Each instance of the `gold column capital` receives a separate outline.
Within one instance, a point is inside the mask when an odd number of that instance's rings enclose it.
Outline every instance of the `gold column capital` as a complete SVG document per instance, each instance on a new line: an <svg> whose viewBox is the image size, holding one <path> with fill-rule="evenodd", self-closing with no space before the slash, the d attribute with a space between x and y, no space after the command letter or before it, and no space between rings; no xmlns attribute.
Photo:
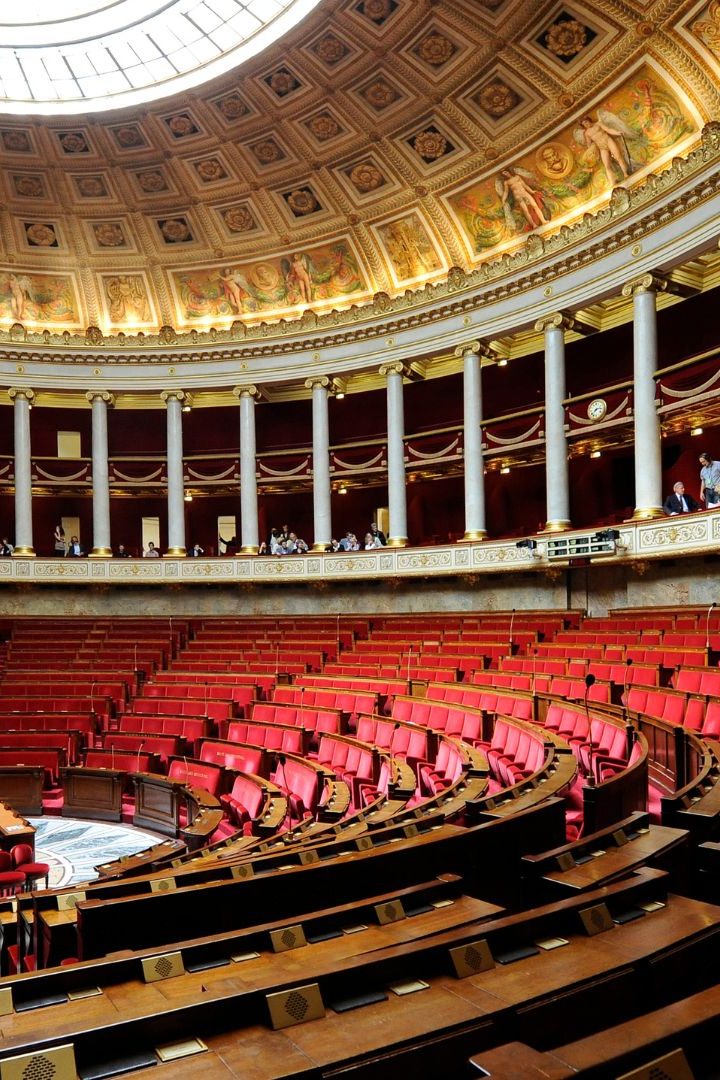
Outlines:
<svg viewBox="0 0 720 1080"><path fill-rule="evenodd" d="M536 332L544 332L554 329L560 330L564 333L571 331L583 335L589 335L596 332L597 328L579 318L571 313L563 311L557 311L542 317L535 322L534 327Z"/></svg>
<svg viewBox="0 0 720 1080"><path fill-rule="evenodd" d="M626 298L635 297L636 295L648 292L657 292L672 291L670 287L671 283L665 278L652 272L649 272L632 279L623 286L622 291L622 296Z"/></svg>
<svg viewBox="0 0 720 1080"><path fill-rule="evenodd" d="M191 399L190 394L182 390L166 390L161 392L160 397L166 403L171 400L175 400L190 405L191 403Z"/></svg>
<svg viewBox="0 0 720 1080"><path fill-rule="evenodd" d="M10 387L7 392L10 399L14 401L18 398L25 398L28 402L32 402L35 397L35 392L30 388Z"/></svg>
<svg viewBox="0 0 720 1080"><path fill-rule="evenodd" d="M102 390L92 390L85 393L85 399L92 404L95 399L99 399L105 402L109 406L114 405L115 399L113 394L108 391Z"/></svg>
<svg viewBox="0 0 720 1080"><path fill-rule="evenodd" d="M257 402L260 398L260 392L257 386L253 384L247 384L234 387L232 392L234 396L238 398L248 397Z"/></svg>
<svg viewBox="0 0 720 1080"><path fill-rule="evenodd" d="M398 374L404 377L407 375L408 371L405 364L400 361L394 361L382 365L379 369L379 373L381 376L386 377L391 374Z"/></svg>
<svg viewBox="0 0 720 1080"><path fill-rule="evenodd" d="M458 358L464 358L466 354L474 354L484 358L495 360L499 359L498 353L485 343L478 340L475 340L456 347L453 354Z"/></svg>
<svg viewBox="0 0 720 1080"><path fill-rule="evenodd" d="M305 387L312 390L317 384L324 388L329 388L331 385L331 379L327 376L318 376L320 375L310 377L305 380Z"/></svg>

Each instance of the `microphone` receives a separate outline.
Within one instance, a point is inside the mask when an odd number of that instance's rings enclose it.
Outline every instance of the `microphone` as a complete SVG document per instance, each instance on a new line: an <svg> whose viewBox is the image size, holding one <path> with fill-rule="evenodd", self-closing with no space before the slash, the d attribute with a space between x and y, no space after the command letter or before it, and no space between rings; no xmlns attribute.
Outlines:
<svg viewBox="0 0 720 1080"><path fill-rule="evenodd" d="M408 689L409 685L411 676L411 663L413 650L410 644L408 655L407 672L407 677Z"/></svg>
<svg viewBox="0 0 720 1080"><path fill-rule="evenodd" d="M716 606L716 602L712 602L709 607L707 612L706 623L706 639L705 646L706 650L710 648L710 619L712 611Z"/></svg>
<svg viewBox="0 0 720 1080"><path fill-rule="evenodd" d="M111 769L114 770L114 760L115 750L114 743L111 747Z"/></svg>
<svg viewBox="0 0 720 1080"><path fill-rule="evenodd" d="M278 765L275 776L275 783L284 790L286 790L285 769L286 757L284 753L279 753L277 759ZM282 769L282 783L280 783L279 774L280 769Z"/></svg>
<svg viewBox="0 0 720 1080"><path fill-rule="evenodd" d="M140 744L137 753L136 772L140 772L140 756L145 744L144 739Z"/></svg>
<svg viewBox="0 0 720 1080"><path fill-rule="evenodd" d="M625 662L625 674L623 677L623 696L621 700L623 704L623 708L627 708L627 685L630 674L630 667L634 665L629 656Z"/></svg>
<svg viewBox="0 0 720 1080"><path fill-rule="evenodd" d="M589 711L588 698L589 690L596 681L595 676L590 673L585 676L585 685L584 704L588 728L588 772L586 780L589 786L594 786L595 782L595 778L593 772L593 748L591 726Z"/></svg>
<svg viewBox="0 0 720 1080"><path fill-rule="evenodd" d="M340 632L340 621L341 617L339 612L337 618L336 632L337 642L337 659L339 662L340 656L341 647Z"/></svg>
<svg viewBox="0 0 720 1080"><path fill-rule="evenodd" d="M510 655L512 655L513 649L513 630L515 614L515 608L512 608L511 618L510 622L509 639L509 649Z"/></svg>
<svg viewBox="0 0 720 1080"><path fill-rule="evenodd" d="M534 697L536 690L536 678L537 656L538 650L536 645L532 651L533 660L532 665L532 693Z"/></svg>

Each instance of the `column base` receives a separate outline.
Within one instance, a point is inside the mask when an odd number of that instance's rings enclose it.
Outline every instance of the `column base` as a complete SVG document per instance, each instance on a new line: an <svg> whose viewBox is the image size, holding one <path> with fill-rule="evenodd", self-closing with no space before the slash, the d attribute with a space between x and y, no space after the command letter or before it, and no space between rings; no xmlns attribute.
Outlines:
<svg viewBox="0 0 720 1080"><path fill-rule="evenodd" d="M36 553L33 547L16 546L12 554L12 557L19 557L32 558L36 557Z"/></svg>
<svg viewBox="0 0 720 1080"><path fill-rule="evenodd" d="M457 542L461 543L478 542L487 539L488 534L486 530L482 529L483 530L466 530L462 538Z"/></svg>
<svg viewBox="0 0 720 1080"><path fill-rule="evenodd" d="M187 557L187 551L185 547L169 547L163 556L163 558L168 558L173 557L178 558Z"/></svg>
<svg viewBox="0 0 720 1080"><path fill-rule="evenodd" d="M326 553L330 545L330 541L325 542L314 542L310 550L314 552Z"/></svg>
<svg viewBox="0 0 720 1080"><path fill-rule="evenodd" d="M408 544L408 537L390 537L387 541L387 547L394 548L405 548Z"/></svg>
<svg viewBox="0 0 720 1080"><path fill-rule="evenodd" d="M93 547L88 556L90 558L109 558L113 557L113 553L111 547Z"/></svg>
<svg viewBox="0 0 720 1080"><path fill-rule="evenodd" d="M567 519L553 519L546 522L543 532L552 533L557 533L567 531L572 528L571 522Z"/></svg>
<svg viewBox="0 0 720 1080"><path fill-rule="evenodd" d="M640 521L651 520L664 517L666 516L662 508L658 506L651 507L641 507L635 508L631 518L628 520L635 521Z"/></svg>
<svg viewBox="0 0 720 1080"><path fill-rule="evenodd" d="M251 556L259 554L259 545L244 545L240 548L239 553L240 555L244 555Z"/></svg>

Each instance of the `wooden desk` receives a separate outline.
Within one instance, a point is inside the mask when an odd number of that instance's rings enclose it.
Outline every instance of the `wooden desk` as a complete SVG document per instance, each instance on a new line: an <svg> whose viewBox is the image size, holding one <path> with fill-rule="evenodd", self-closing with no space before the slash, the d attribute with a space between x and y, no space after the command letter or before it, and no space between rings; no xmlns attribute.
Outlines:
<svg viewBox="0 0 720 1080"><path fill-rule="evenodd" d="M653 825L645 832L628 839L624 845L618 846L611 835L595 844L588 852L591 856L589 860L563 870L558 868L546 871L542 876L542 881L554 889L553 895L566 895L571 892L593 888L629 874L639 866L662 864L680 849L688 849L689 832L682 830ZM593 856L593 851L602 853Z"/></svg>
<svg viewBox="0 0 720 1080"><path fill-rule="evenodd" d="M6 803L12 806L18 813L36 816L42 814L42 794L45 776L45 769L41 766L19 766L0 766L0 802Z"/></svg>
<svg viewBox="0 0 720 1080"><path fill-rule="evenodd" d="M186 785L158 774L139 773L134 776L135 786L135 811L133 819L134 825L146 828L176 837L178 830L180 804L186 789Z"/></svg>
<svg viewBox="0 0 720 1080"><path fill-rule="evenodd" d="M122 794L126 773L120 770L82 767L69 767L61 770L61 775L64 791L63 816L110 821L120 821L122 814Z"/></svg>
<svg viewBox="0 0 720 1080"><path fill-rule="evenodd" d="M12 806L0 802L0 850L8 851L17 844L21 843L30 844L34 850L35 829L30 823L18 814Z"/></svg>

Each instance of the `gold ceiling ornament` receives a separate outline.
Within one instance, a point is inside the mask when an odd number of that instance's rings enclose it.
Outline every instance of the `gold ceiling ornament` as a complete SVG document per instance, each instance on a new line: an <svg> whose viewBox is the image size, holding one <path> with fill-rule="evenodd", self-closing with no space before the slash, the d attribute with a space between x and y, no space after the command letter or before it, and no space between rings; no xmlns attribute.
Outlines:
<svg viewBox="0 0 720 1080"><path fill-rule="evenodd" d="M480 265L469 273L454 267L449 280L428 284L393 297L379 292L371 303L345 310L335 310L317 315L315 326L319 332L349 326L346 339L387 333L388 323L351 328L355 324L392 311L402 316L404 327L425 321L421 310L433 301L443 314L476 309L477 298L458 296L484 285L493 285L483 294L485 303L562 276L577 266L577 258L567 252L583 245L583 261L600 258L610 249L608 241L594 238L620 217L633 219L624 229L613 234L612 248L651 234L671 218L681 219L686 210L720 191L720 175L717 170L701 179L693 190L686 183L720 159L720 123L713 121L704 127L700 146L683 159L676 159L663 172L628 193L628 209L621 211L611 205L544 239L544 252L531 252L527 247ZM236 320L229 328L177 331L176 347L182 351L197 344L221 346L239 339L258 342L247 350L251 356L272 355L274 346L260 344L260 340L297 334L299 320L284 319L274 323L263 322L248 326ZM46 358L51 360L55 351L64 361L76 354L78 362L88 362L85 353L97 348L86 343L85 335L65 330L30 330L20 324L7 330L0 329L0 344L25 343L52 347ZM119 333L104 336L105 343L128 354L112 357L112 362L136 362L147 348L165 344L156 333ZM560 256L525 278L516 276L540 257ZM174 352L172 356L157 358L175 363L183 353ZM501 279L513 274L512 290L502 284ZM316 334L309 347L323 344ZM652 204L669 195L663 205L654 208ZM101 363L109 361L106 355L92 357ZM672 192L682 185L683 190L674 198ZM186 358L194 359L190 348ZM416 318L411 309L420 309ZM442 302L453 295L452 302Z"/></svg>

